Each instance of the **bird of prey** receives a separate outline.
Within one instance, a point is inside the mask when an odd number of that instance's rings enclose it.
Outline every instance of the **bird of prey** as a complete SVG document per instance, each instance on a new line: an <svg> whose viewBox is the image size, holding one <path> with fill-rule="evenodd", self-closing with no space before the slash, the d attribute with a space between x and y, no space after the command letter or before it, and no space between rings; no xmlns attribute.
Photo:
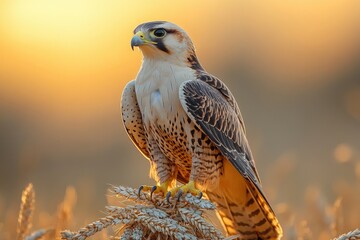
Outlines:
<svg viewBox="0 0 360 240"><path fill-rule="evenodd" d="M121 100L123 121L128 134L135 145L150 162L150 176L157 182L156 186L141 186L140 190L151 190L151 194L155 192L162 192L168 197L183 193L190 193L201 197L203 191L209 199L217 204L217 210L228 235L239 234L241 239L280 239L282 235L282 229L269 203L265 197L246 136L244 122L237 103L233 95L224 83L216 77L208 73L200 64L191 40L185 31L173 23L162 21L155 21L142 24L135 28L133 37L131 41L131 47L138 46L142 52L143 60L141 68L135 80L129 82L124 89ZM176 187L176 180L184 185Z"/></svg>

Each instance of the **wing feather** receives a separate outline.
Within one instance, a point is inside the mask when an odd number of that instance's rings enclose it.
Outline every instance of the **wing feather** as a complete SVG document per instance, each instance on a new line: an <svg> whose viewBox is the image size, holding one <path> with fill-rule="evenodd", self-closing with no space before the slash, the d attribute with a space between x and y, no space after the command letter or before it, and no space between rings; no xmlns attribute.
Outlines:
<svg viewBox="0 0 360 240"><path fill-rule="evenodd" d="M252 197L253 201L257 203L253 207L258 205L261 214L249 217L254 225L257 232L260 236L269 238L269 235L279 240L282 235L282 229L272 209L263 192L253 159L245 134L245 129L242 117L237 104L232 94L220 80L203 72L203 76L198 76L198 80L185 81L180 87L179 94L180 101L185 111L192 120L211 140L234 167L243 177L247 186L247 189ZM261 226L256 226L259 219L268 223ZM251 206L244 206L251 210ZM267 226L266 230L262 229ZM237 226L241 229L243 227Z"/></svg>
<svg viewBox="0 0 360 240"><path fill-rule="evenodd" d="M131 139L134 144L147 159L150 159L150 154L147 148L146 133L143 124L141 112L139 108L136 96L135 87L135 80L128 82L123 91L121 99L121 103L122 117L124 125L128 135Z"/></svg>
<svg viewBox="0 0 360 240"><path fill-rule="evenodd" d="M249 187L254 185L257 190L265 199L260 182L245 135L243 122L237 105L232 95L223 84L217 82L211 85L207 82L196 80L191 80L183 83L180 87L179 95L181 103L184 109L189 116L211 140L238 171L249 183ZM220 90L215 87L221 86ZM230 99L234 102L229 102Z"/></svg>

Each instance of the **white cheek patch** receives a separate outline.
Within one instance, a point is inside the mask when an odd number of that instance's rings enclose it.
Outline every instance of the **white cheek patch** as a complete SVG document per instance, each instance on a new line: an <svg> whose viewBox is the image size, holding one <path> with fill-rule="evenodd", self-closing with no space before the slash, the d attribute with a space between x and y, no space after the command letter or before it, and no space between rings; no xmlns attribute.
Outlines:
<svg viewBox="0 0 360 240"><path fill-rule="evenodd" d="M179 54L180 54L187 50L187 45L185 39L183 38L181 42L179 42L179 38L177 37L173 34L169 33L163 40L163 42L165 46L169 51L170 53Z"/></svg>

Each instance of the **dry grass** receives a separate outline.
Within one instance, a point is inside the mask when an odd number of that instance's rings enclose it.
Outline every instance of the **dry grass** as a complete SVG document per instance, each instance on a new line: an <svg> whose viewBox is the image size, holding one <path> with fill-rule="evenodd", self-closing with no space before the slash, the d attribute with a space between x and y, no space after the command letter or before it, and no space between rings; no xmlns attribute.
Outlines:
<svg viewBox="0 0 360 240"><path fill-rule="evenodd" d="M66 190L64 199L62 203L58 206L57 216L55 226L55 230L53 234L52 238L57 240L61 239L61 237L60 232L64 229L68 227L73 219L73 209L75 205L77 200L76 191L73 187L68 187Z"/></svg>
<svg viewBox="0 0 360 240"><path fill-rule="evenodd" d="M131 188L121 186L117 187L113 186L111 190L121 201L130 200L126 207L112 206L106 206L107 216L89 224L77 232L66 231L62 232L62 238L65 239L79 240L84 239L112 225L117 225L120 227L116 239L224 239L223 234L206 220L206 214L203 210L214 210L215 206L207 200L200 200L189 194L180 198L180 200L170 198L170 204L165 200L163 196L155 194L151 200L148 193L141 192L138 196L138 190Z"/></svg>
<svg viewBox="0 0 360 240"><path fill-rule="evenodd" d="M17 240L34 240L38 239L47 240L59 239L76 240L82 240L97 234L97 239L211 239L233 239L234 237L227 238L210 222L208 217L214 212L215 208L214 204L205 199L200 200L190 194L183 196L178 200L170 197L170 204L162 196L156 194L150 199L149 193L142 192L138 196L138 190L129 187L117 186L112 186L110 190L121 206L106 206L106 216L85 226L76 232L66 231L61 231L69 226L73 220L72 213L76 200L76 191L71 187L67 189L63 202L59 205L53 227L36 230L30 234L35 201L35 193L32 184L29 184L23 192L21 200L20 211L18 219ZM308 221L302 220L296 225L293 218L288 222L282 224L288 227L292 225L295 230L294 236L288 228L288 234L283 239L322 239L345 240L360 240L360 230L356 229L345 234L340 235L339 230L344 227L345 217L342 210L342 199L338 198L330 207L325 205L317 194L313 192L311 197L314 201L311 209L317 222L331 234L340 236L333 238L328 238L313 231L313 226L309 225ZM117 233L109 237L108 231L103 231L111 226L117 226ZM284 205L284 212L288 211Z"/></svg>
<svg viewBox="0 0 360 240"><path fill-rule="evenodd" d="M32 220L34 208L35 200L35 193L33 187L34 186L30 183L25 189L22 194L21 201L20 210L18 218L17 235L17 240L23 240L29 232L32 226Z"/></svg>
<svg viewBox="0 0 360 240"><path fill-rule="evenodd" d="M49 230L47 229L41 229L29 234L30 231L32 226L32 220L34 211L35 199L35 192L33 188L33 185L30 183L25 189L22 194L21 201L20 210L18 218L17 236L17 240L34 240L42 238L45 234L49 232Z"/></svg>
<svg viewBox="0 0 360 240"><path fill-rule="evenodd" d="M30 233L32 226L32 220L35 208L35 192L32 184L30 183L25 189L22 194L21 201L20 210L18 218L17 236L17 240L46 240L61 239L60 231L61 231L65 228L67 228L72 220L72 213L76 200L76 190L72 187L67 188L63 202L59 204L58 211L54 220L53 227L51 228L44 228L36 230Z"/></svg>
<svg viewBox="0 0 360 240"><path fill-rule="evenodd" d="M356 230L350 232L342 235L335 239L336 240L356 240L360 239L360 230L356 229Z"/></svg>

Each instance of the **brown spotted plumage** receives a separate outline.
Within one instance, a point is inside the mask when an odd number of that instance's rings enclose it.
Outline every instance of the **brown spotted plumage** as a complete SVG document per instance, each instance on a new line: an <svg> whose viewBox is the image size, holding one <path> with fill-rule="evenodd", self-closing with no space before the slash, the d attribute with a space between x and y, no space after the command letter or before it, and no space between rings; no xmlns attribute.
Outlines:
<svg viewBox="0 0 360 240"><path fill-rule="evenodd" d="M195 50L189 37L182 29L172 23L164 22L150 22L138 26L135 30L135 35L131 42L132 46L139 46L144 56L143 63L137 78L126 86L122 96L122 112L124 124L129 136L141 152L149 159L151 167L150 174L158 184L158 188L162 190L170 190L171 195L180 188L173 188L176 180L185 184L180 190L196 193L200 190L205 192L208 198L217 203L217 209L228 235L239 234L241 239L280 239L282 235L281 227L263 192L253 158L245 134L245 129L238 105L228 88L217 78L207 73L201 66L195 54Z"/></svg>

